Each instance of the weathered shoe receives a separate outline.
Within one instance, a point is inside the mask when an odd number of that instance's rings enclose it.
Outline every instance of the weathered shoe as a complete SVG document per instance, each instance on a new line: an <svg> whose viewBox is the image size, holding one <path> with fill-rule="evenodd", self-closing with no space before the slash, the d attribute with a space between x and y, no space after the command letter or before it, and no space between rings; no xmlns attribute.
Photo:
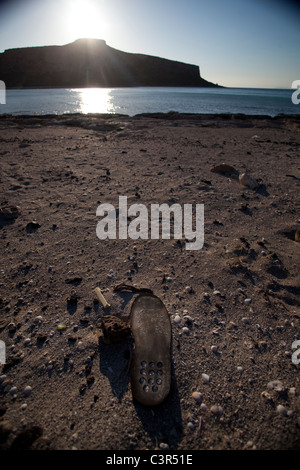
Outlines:
<svg viewBox="0 0 300 470"><path fill-rule="evenodd" d="M132 305L130 322L132 335L134 339L134 349L131 367L131 385L134 398L140 403L149 406L159 405L169 394L171 382L171 325L168 313L162 301L154 295L145 293L138 296L134 301Z"/></svg>

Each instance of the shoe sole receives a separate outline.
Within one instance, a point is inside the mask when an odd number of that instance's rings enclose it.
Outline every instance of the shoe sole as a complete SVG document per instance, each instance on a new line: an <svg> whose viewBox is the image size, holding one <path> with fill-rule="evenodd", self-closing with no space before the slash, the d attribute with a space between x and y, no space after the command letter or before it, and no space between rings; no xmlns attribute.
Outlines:
<svg viewBox="0 0 300 470"><path fill-rule="evenodd" d="M162 301L154 295L150 294L140 294L134 301L132 305L130 319L132 335L134 339L134 348L131 369L131 385L133 396L139 403L149 406L154 406L163 402L169 393L171 384L171 360L170 356L171 336L171 325L168 313Z"/></svg>

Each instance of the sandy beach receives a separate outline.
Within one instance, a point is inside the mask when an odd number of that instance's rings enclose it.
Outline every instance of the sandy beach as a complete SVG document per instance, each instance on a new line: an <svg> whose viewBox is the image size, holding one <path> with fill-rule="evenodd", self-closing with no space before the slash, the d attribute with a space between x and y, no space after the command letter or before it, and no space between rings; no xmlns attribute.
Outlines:
<svg viewBox="0 0 300 470"><path fill-rule="evenodd" d="M300 450L300 366L293 342L300 339L300 244L296 234L300 227L299 199L300 191L300 116L188 115L170 113L131 117L119 115L0 116L1 201L0 206L1 267L0 290L0 338L6 345L6 363L0 366L0 445L1 449L156 450ZM114 290L119 283L150 289L163 301L169 313L172 327L172 387L166 402L150 409L137 403L132 398L129 370L133 342L130 335L113 344L102 340L101 319L103 315L113 315L128 322L131 305L137 293ZM185 250L185 240L98 239L96 209L101 203L119 204L119 196L127 196L129 204L204 204L204 247L198 250ZM98 285L111 307L105 310L93 292ZM246 172L247 179L238 180Z"/></svg>

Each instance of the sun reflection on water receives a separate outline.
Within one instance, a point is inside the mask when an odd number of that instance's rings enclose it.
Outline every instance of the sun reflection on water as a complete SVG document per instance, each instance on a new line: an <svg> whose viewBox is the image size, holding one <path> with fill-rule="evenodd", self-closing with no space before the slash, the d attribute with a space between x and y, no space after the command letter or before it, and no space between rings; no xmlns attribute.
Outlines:
<svg viewBox="0 0 300 470"><path fill-rule="evenodd" d="M78 91L79 111L84 114L91 113L113 113L117 111L113 103L112 98L111 89L105 88L85 88L83 89L76 89L76 93Z"/></svg>

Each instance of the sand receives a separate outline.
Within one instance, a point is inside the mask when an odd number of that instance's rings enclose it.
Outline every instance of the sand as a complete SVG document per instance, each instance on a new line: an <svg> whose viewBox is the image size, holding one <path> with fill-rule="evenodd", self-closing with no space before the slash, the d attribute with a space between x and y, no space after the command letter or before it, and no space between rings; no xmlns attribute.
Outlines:
<svg viewBox="0 0 300 470"><path fill-rule="evenodd" d="M99 450L162 450L284 450L300 448L300 388L298 354L291 344L300 338L299 282L300 244L294 238L299 227L300 137L300 117L182 115L170 112L166 115L122 116L87 115L0 117L1 199L1 225L0 338L6 344L6 364L0 366L0 440L2 449ZM131 304L137 293L115 291L113 287L122 282L151 289L165 303L172 325L172 388L167 400L156 408L143 407L132 399L129 370L130 352L134 342L128 336L115 343L102 342L101 315L114 315L125 322L129 319ZM185 240L118 240L100 240L96 235L98 204L109 203L118 208L119 196L127 196L129 204L140 203L148 207L154 203L205 204L204 248L192 251L185 250ZM239 183L238 176L245 172L259 184L252 189ZM96 300L94 289L99 286L111 307L105 310ZM226 174L210 170L221 162L232 167Z"/></svg>

